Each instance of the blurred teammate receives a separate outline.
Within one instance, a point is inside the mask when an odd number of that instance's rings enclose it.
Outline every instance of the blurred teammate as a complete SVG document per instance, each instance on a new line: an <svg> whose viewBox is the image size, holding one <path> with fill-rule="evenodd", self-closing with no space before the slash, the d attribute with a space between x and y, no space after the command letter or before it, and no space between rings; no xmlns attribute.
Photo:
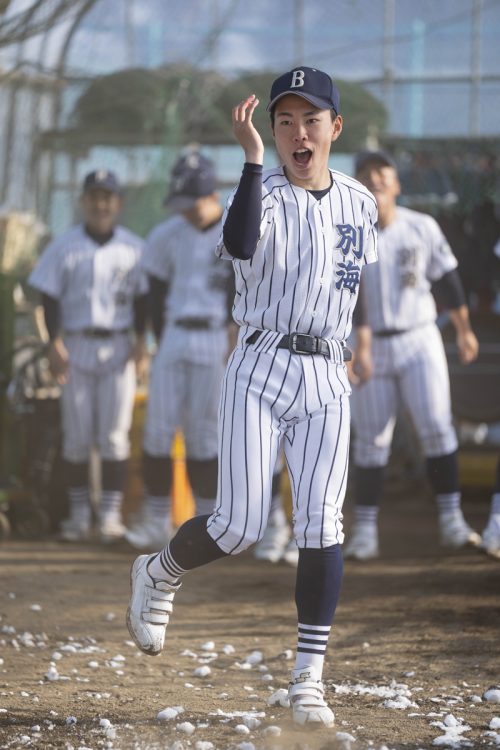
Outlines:
<svg viewBox="0 0 500 750"><path fill-rule="evenodd" d="M98 448L101 460L101 497L99 507L99 530L103 542L122 537L125 530L122 522L121 509L129 449L129 438L136 383L136 369L144 360L144 334L146 317L147 281L140 267L143 240L116 223L122 206L121 188L114 174L104 169L88 173L84 181L81 200L83 223L73 227L48 245L28 281L42 293L45 320L50 340L48 353L51 372L63 386L62 397L63 456L65 460L70 510L69 518L62 523L61 536L65 541L79 541L88 537L91 529L91 513L89 487L89 454L93 446Z"/></svg>
<svg viewBox="0 0 500 750"><path fill-rule="evenodd" d="M493 488L493 492L491 500L490 511L487 524L482 534L481 547L490 555L500 560L500 457L497 462L496 475L496 480Z"/></svg>
<svg viewBox="0 0 500 750"><path fill-rule="evenodd" d="M448 370L441 335L435 323L436 308L431 291L431 284L443 300L455 328L460 359L466 365L477 357L478 343L469 323L469 316L455 258L436 221L430 216L396 205L400 185L395 164L389 156L380 152L366 152L359 155L356 165L356 176L376 197L379 217L379 262L366 270L361 287L360 302L361 320L357 320L357 345L354 368L361 381L353 390L352 401L354 436L355 524L344 555L362 560L376 557L379 552L377 518L383 487L384 470L388 461L398 405L401 400L410 414L426 456L428 477L436 495L442 544L457 548L468 544L479 545L480 537L465 521L462 513L458 474L457 441L452 419Z"/></svg>
<svg viewBox="0 0 500 750"><path fill-rule="evenodd" d="M190 150L179 158L172 170L169 194L165 202L174 214L153 229L146 240L143 265L150 282L150 307L155 335L159 343L152 367L144 435L143 470L146 494L143 516L126 534L127 540L136 548L153 549L166 545L171 532L170 520L172 475L171 445L177 430L182 429L186 447L186 466L198 514L209 514L213 511L217 487L217 423L219 396L228 352L228 328L234 293L234 277L231 267L218 261L214 253L221 231L222 209L216 187L216 176L213 162L196 150Z"/></svg>
<svg viewBox="0 0 500 750"><path fill-rule="evenodd" d="M233 316L240 327L237 346L229 358L222 388L219 417L219 478L215 511L186 521L159 555L141 555L133 564L131 575L132 594L126 619L131 635L143 651L154 656L162 650L173 598L185 573L201 565L243 551L262 537L269 516L273 472L281 445L284 450L292 487L294 532L299 549L295 597L298 617L297 653L288 692L295 723L333 726L334 717L324 698L322 676L325 653L342 580L342 508L347 477L350 420L349 401L350 388L344 360L351 354L345 347L363 266L376 260L376 201L358 181L328 168L330 148L343 131L338 92L328 74L305 66L285 73L273 82L268 106L274 139L282 166L262 172L264 144L251 119L259 100L251 95L232 109L233 129L246 157L241 181L229 201L217 254L232 262L237 279ZM264 621L266 612L256 609Z"/></svg>

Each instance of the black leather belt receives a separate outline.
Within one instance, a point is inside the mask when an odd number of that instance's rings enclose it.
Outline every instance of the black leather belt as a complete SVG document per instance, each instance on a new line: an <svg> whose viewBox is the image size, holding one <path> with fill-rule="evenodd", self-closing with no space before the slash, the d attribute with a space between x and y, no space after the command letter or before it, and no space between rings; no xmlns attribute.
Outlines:
<svg viewBox="0 0 500 750"><path fill-rule="evenodd" d="M289 335L283 335L279 342L276 344L276 348L287 349L292 353L303 354L318 354L329 357L330 355L330 348L326 339L307 334L293 333ZM257 330L246 339L245 344L253 344L257 342L263 332ZM352 357L352 352L347 348L343 346L343 357L344 361L349 361Z"/></svg>
<svg viewBox="0 0 500 750"><path fill-rule="evenodd" d="M387 329L385 330L384 330L373 332L373 335L377 337L389 337L406 333L408 332L408 329L400 330L402 329Z"/></svg>
<svg viewBox="0 0 500 750"><path fill-rule="evenodd" d="M185 329L192 330L207 330L212 328L213 326L210 320L206 318L198 317L192 317L190 318L185 318L179 319L174 321L174 325Z"/></svg>
<svg viewBox="0 0 500 750"><path fill-rule="evenodd" d="M109 338L115 335L128 333L129 329L119 329L115 330L111 329L95 328L87 328L79 330L71 331L66 331L65 335L69 336L74 335L82 335L89 338L95 338L100 339Z"/></svg>

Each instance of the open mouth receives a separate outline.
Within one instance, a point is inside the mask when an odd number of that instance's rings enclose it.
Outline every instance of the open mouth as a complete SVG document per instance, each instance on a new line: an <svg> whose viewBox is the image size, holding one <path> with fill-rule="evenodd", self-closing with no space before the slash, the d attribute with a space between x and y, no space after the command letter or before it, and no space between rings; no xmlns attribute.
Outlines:
<svg viewBox="0 0 500 750"><path fill-rule="evenodd" d="M312 152L308 149L299 149L293 153L293 157L295 162L301 166L307 166L312 158Z"/></svg>

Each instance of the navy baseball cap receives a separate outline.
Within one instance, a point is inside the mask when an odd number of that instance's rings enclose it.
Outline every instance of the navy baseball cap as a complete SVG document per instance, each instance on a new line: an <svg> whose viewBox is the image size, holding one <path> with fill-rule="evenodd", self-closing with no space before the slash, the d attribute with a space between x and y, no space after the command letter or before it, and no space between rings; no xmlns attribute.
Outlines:
<svg viewBox="0 0 500 750"><path fill-rule="evenodd" d="M164 202L170 208L176 211L189 210L199 198L210 195L216 191L217 181L214 164L211 160L195 150L180 157L172 169L170 183L170 190Z"/></svg>
<svg viewBox="0 0 500 750"><path fill-rule="evenodd" d="M319 109L333 109L337 115L340 111L340 93L328 74L317 69L303 66L294 69L278 77L272 84L270 95L270 100L266 110L271 110L279 99L289 94L295 94L305 99Z"/></svg>
<svg viewBox="0 0 500 750"><path fill-rule="evenodd" d="M355 173L359 172L369 163L381 166L387 166L397 170L397 166L396 162L391 155L383 151L374 151L366 150L361 152L356 156L355 163Z"/></svg>
<svg viewBox="0 0 500 750"><path fill-rule="evenodd" d="M122 189L116 176L112 171L101 169L88 173L85 178L83 184L83 192L85 192L96 189L102 189L113 193L120 194L122 193Z"/></svg>

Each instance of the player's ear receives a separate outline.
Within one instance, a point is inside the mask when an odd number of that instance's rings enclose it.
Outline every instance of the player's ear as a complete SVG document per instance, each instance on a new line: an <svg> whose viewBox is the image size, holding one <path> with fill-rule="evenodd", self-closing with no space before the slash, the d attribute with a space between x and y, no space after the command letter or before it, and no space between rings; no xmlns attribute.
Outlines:
<svg viewBox="0 0 500 750"><path fill-rule="evenodd" d="M340 135L342 131L343 124L343 120L341 115L337 115L335 119L332 122L332 132L331 141L333 142L337 140Z"/></svg>

